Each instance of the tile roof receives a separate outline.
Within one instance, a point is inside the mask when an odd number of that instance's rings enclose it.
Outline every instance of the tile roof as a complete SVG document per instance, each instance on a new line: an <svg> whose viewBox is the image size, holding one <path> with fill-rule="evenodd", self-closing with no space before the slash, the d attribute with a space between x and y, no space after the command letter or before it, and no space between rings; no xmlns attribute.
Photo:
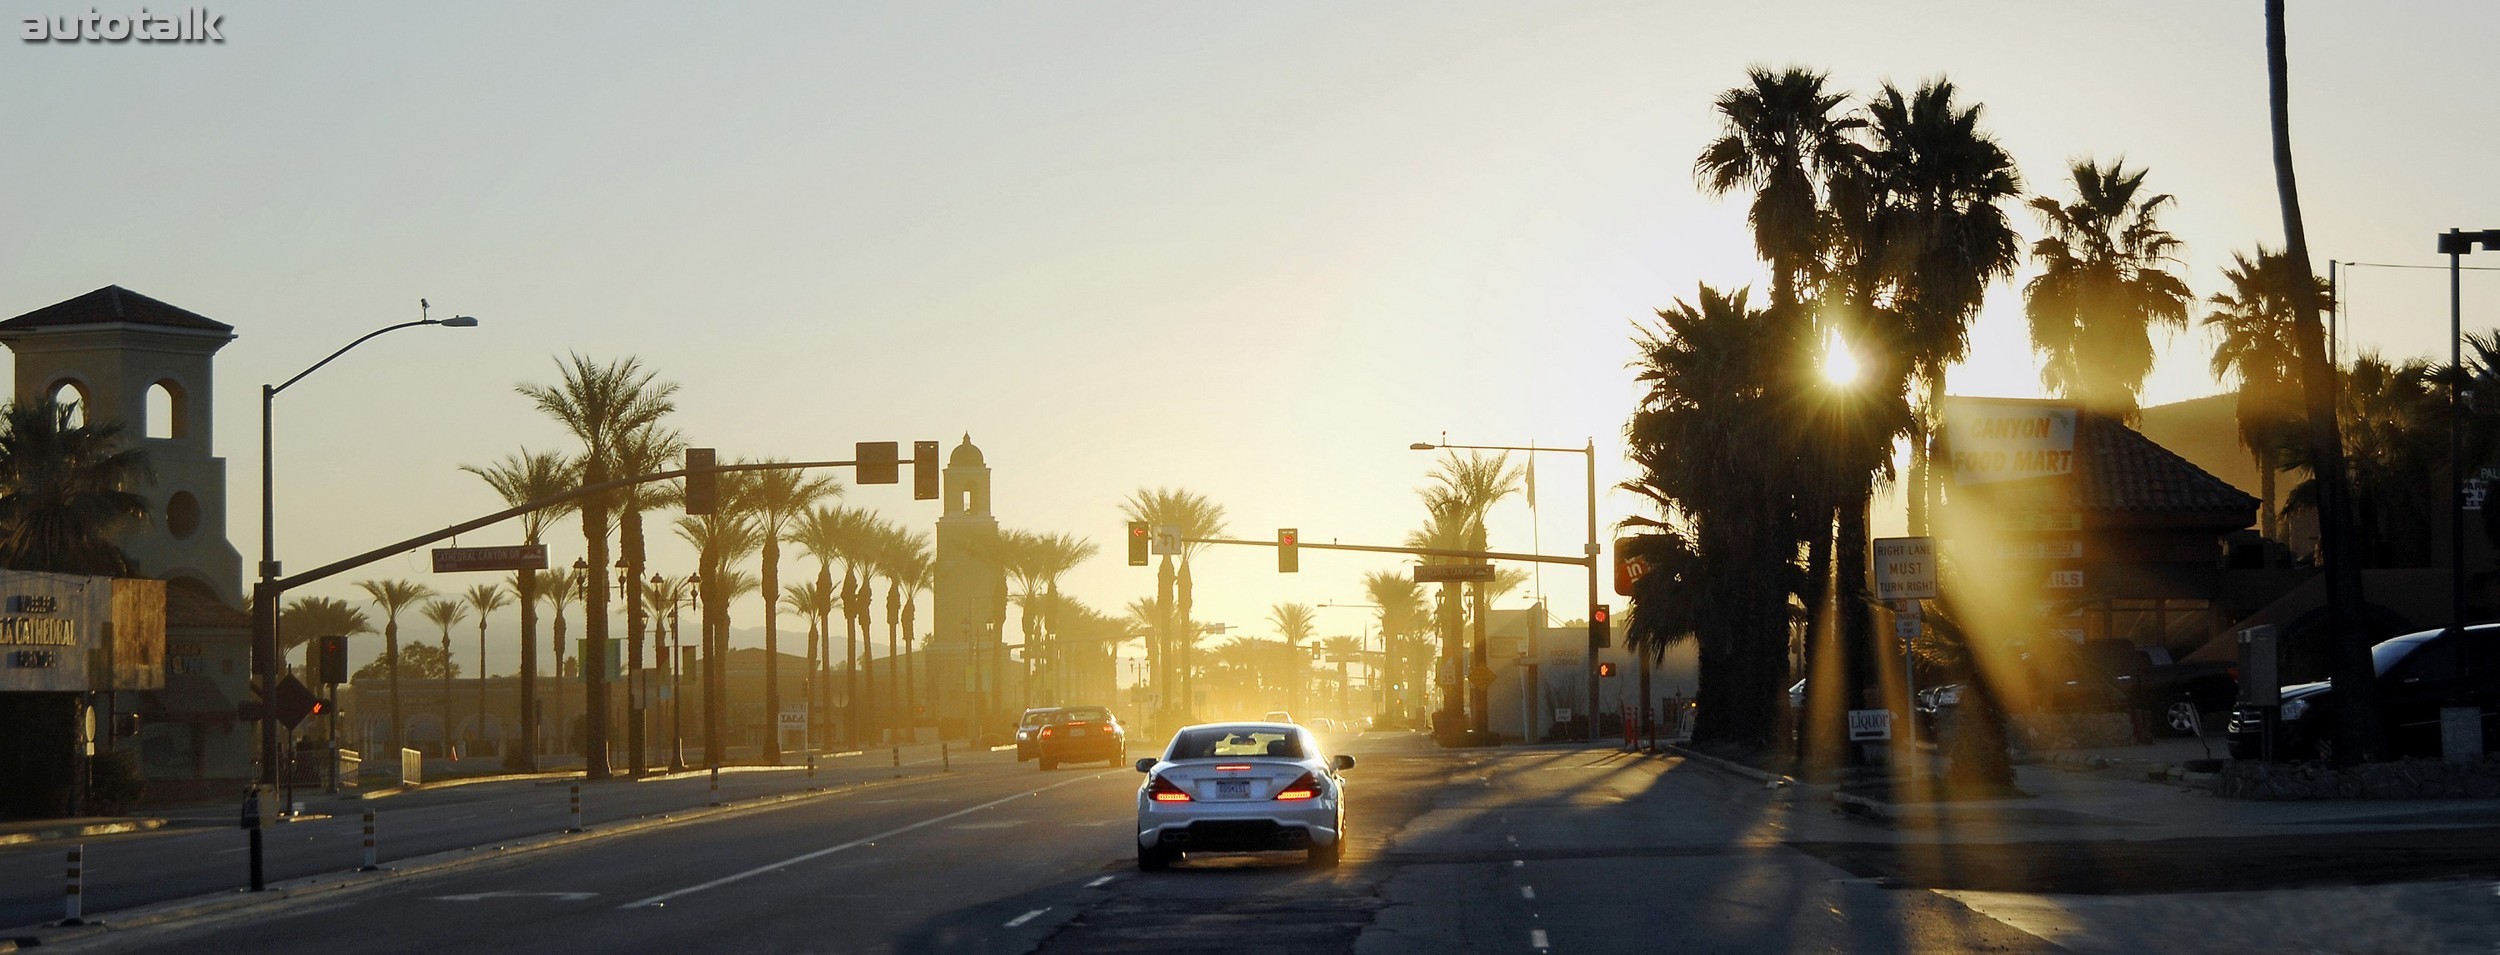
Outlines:
<svg viewBox="0 0 2500 955"><path fill-rule="evenodd" d="M2087 413L2078 416L2076 431L2077 504L2085 510L2143 512L2155 511L2254 512L2260 501L2116 420Z"/></svg>
<svg viewBox="0 0 2500 955"><path fill-rule="evenodd" d="M38 309L0 323L0 332L54 327L116 323L138 324L216 332L232 332L232 327L186 310L117 286L108 286Z"/></svg>

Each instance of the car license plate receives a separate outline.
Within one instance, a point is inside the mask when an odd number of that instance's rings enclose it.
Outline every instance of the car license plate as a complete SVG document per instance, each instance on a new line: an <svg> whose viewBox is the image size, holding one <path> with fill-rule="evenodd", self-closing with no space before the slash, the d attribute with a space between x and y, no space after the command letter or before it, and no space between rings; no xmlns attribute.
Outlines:
<svg viewBox="0 0 2500 955"><path fill-rule="evenodd" d="M1226 779L1217 781L1218 790L1217 795L1219 799L1249 799L1249 779Z"/></svg>
<svg viewBox="0 0 2500 955"><path fill-rule="evenodd" d="M1087 735L1087 730L1080 728L1074 728L1069 731L1070 737L1081 737Z"/></svg>

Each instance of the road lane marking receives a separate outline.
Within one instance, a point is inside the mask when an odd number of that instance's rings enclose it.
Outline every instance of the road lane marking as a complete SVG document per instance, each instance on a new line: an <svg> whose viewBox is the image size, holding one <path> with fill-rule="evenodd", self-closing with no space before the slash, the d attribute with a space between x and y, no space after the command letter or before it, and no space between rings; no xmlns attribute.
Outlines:
<svg viewBox="0 0 2500 955"><path fill-rule="evenodd" d="M429 900L465 902L472 902L491 899L522 898L546 898L556 901L581 901L596 897L598 892L533 892L511 891L491 891L487 892L456 895L429 897Z"/></svg>
<svg viewBox="0 0 2500 955"><path fill-rule="evenodd" d="M1533 900L1536 896L1532 886L1522 885L1520 889L1521 894L1524 899Z"/></svg>
<svg viewBox="0 0 2500 955"><path fill-rule="evenodd" d="M1512 865L1516 868L1524 867L1524 860L1518 860L1514 859Z"/></svg>
<svg viewBox="0 0 2500 955"><path fill-rule="evenodd" d="M1107 875L1098 878L1088 883L1085 887L1090 888L1098 888L1114 880L1116 877Z"/></svg>
<svg viewBox="0 0 2500 955"><path fill-rule="evenodd" d="M1046 907L1042 909L1031 910L1019 916L1004 923L1004 927L1011 928L1019 927L1047 912L1050 908Z"/></svg>
<svg viewBox="0 0 2500 955"><path fill-rule="evenodd" d="M1550 948L1546 930L1537 929L1530 932L1530 943L1533 947L1541 950Z"/></svg>
<svg viewBox="0 0 2500 955"><path fill-rule="evenodd" d="M470 814L466 815L452 817L446 820L446 822L457 822L469 819L477 818L478 814Z"/></svg>
<svg viewBox="0 0 2500 955"><path fill-rule="evenodd" d="M992 801L906 825L823 849L817 850L685 888L642 899L619 907L624 910L658 905L669 900L730 884L836 853L872 844L878 841L931 826L1056 788L1101 777L1105 772L1077 777L1027 792L1020 792Z"/></svg>
<svg viewBox="0 0 2500 955"><path fill-rule="evenodd" d="M1024 825L1024 821L1020 820L971 823L947 827L951 830L990 830L1012 828Z"/></svg>

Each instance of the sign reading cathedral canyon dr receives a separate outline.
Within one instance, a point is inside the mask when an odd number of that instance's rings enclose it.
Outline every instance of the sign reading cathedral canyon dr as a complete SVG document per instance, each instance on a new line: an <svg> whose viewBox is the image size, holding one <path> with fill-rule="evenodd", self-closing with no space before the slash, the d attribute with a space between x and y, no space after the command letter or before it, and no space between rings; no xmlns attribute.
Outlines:
<svg viewBox="0 0 2500 955"><path fill-rule="evenodd" d="M1945 433L1955 483L1962 485L1987 484L2073 474L2077 412L2074 407L2041 401L2013 399L1946 398L1944 412Z"/></svg>

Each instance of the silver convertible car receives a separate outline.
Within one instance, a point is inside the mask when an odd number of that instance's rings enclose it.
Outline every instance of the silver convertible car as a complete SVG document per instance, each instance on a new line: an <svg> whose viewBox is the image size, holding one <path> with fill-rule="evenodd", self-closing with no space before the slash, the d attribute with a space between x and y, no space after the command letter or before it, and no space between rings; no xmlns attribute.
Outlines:
<svg viewBox="0 0 2500 955"><path fill-rule="evenodd" d="M1179 730L1161 758L1140 759L1135 767L1147 777L1137 794L1139 868L1150 871L1165 869L1184 852L1307 850L1311 865L1333 867L1341 857L1345 834L1342 771L1354 766L1353 756L1324 757L1316 738L1302 726L1285 723L1248 722L1195 725Z"/></svg>

